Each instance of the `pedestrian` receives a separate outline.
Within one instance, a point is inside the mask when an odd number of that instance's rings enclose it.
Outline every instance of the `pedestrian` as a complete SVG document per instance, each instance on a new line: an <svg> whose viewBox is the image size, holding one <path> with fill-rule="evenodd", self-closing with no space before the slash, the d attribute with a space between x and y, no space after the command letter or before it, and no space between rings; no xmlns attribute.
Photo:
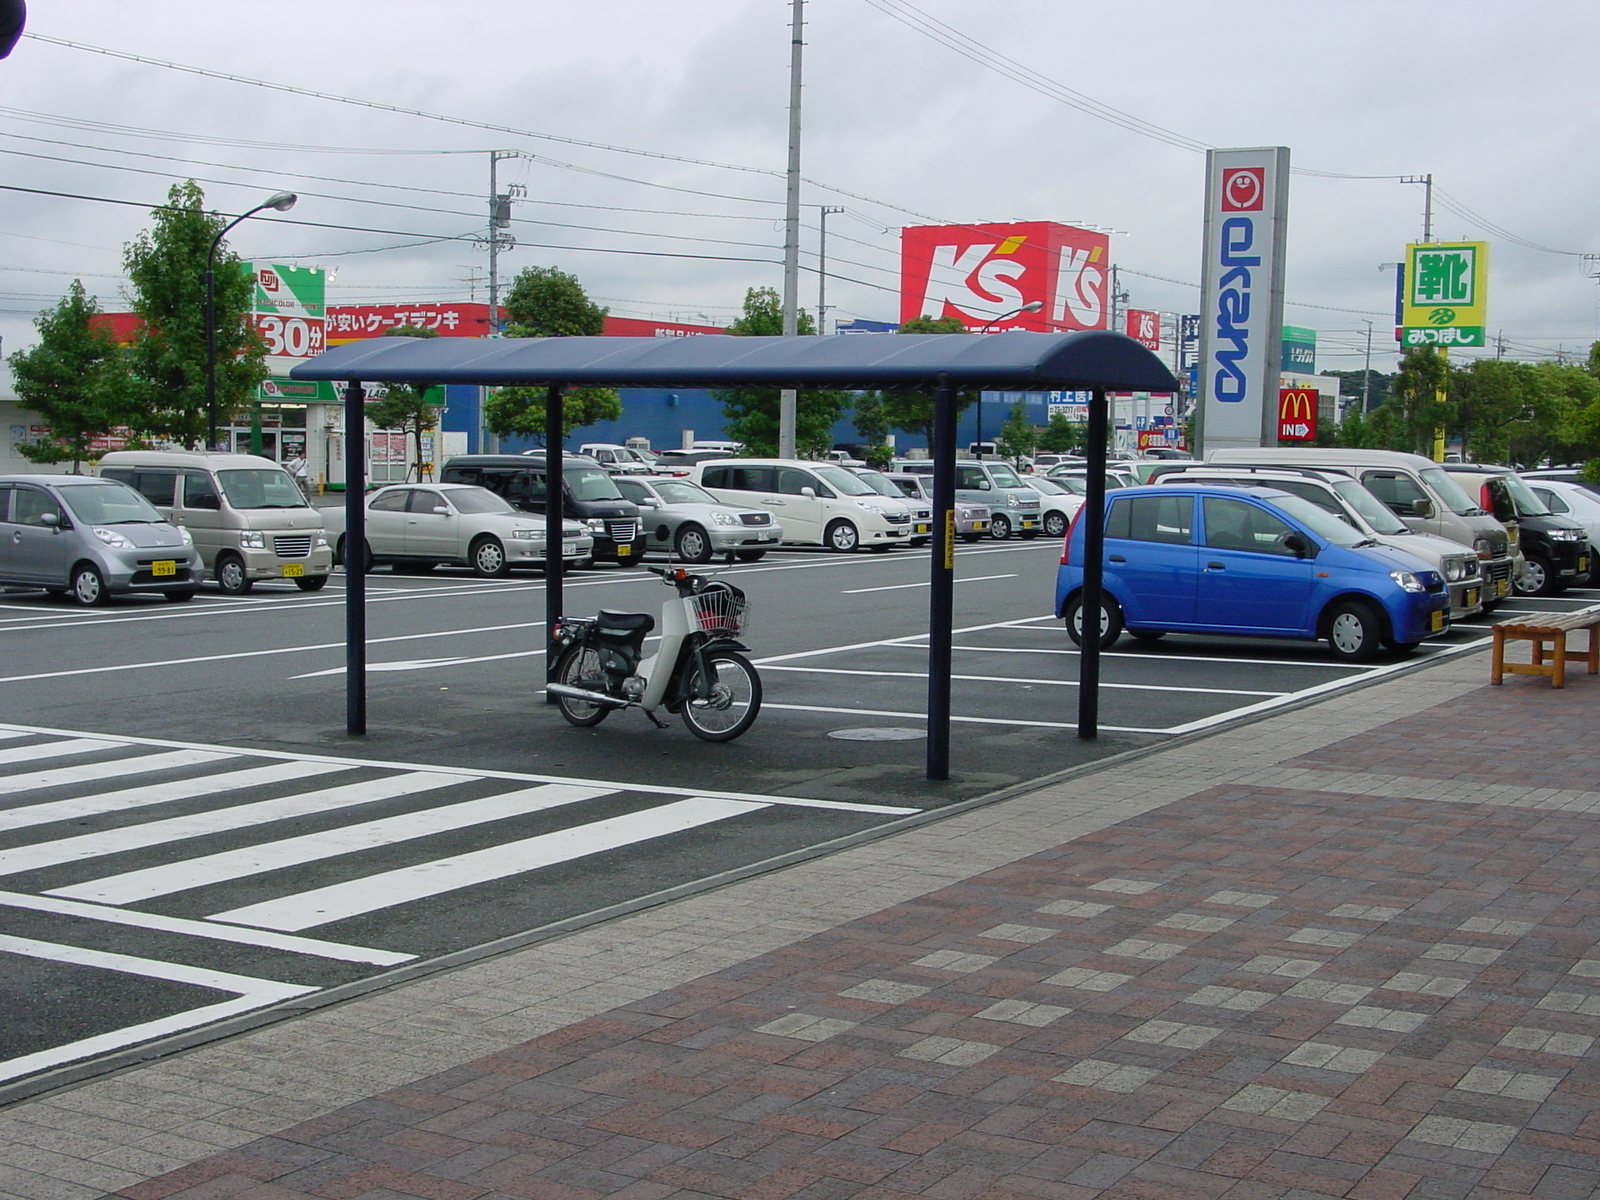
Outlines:
<svg viewBox="0 0 1600 1200"><path fill-rule="evenodd" d="M308 464L301 451L297 448L292 452L290 457L284 465L304 495L310 500Z"/></svg>

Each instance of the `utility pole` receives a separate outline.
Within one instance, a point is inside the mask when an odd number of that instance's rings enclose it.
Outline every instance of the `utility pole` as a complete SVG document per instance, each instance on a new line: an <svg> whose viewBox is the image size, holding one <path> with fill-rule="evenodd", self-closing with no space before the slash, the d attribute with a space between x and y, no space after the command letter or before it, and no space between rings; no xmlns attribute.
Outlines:
<svg viewBox="0 0 1600 1200"><path fill-rule="evenodd" d="M1433 180L1433 175L1429 173L1422 176L1405 176L1400 179L1403 184L1421 185L1424 189L1425 199L1423 233L1422 242L1433 242L1432 229L1432 216L1433 206L1432 202Z"/></svg>
<svg viewBox="0 0 1600 1200"><path fill-rule="evenodd" d="M520 185L501 193L497 181L498 161L520 157L517 151L490 151L487 241L488 257L488 336L496 336L500 333L498 258L499 250L515 247L515 237L503 231L509 228L511 201L522 193ZM482 453L487 451L488 433L486 421L487 388L479 386L477 451Z"/></svg>
<svg viewBox="0 0 1600 1200"><path fill-rule="evenodd" d="M803 0L792 0L791 54L783 292L782 336L792 337L798 334L798 290L800 211L800 162L803 26ZM796 453L796 424L797 394L795 389L781 389L780 394L779 429L779 458L794 458Z"/></svg>
<svg viewBox="0 0 1600 1200"><path fill-rule="evenodd" d="M1373 323L1370 319L1366 319L1366 338L1365 365L1363 377L1362 398L1362 405L1361 410L1364 417L1369 409L1371 374L1371 362Z"/></svg>
<svg viewBox="0 0 1600 1200"><path fill-rule="evenodd" d="M1496 340L1496 359L1502 359L1504 355L1504 338L1503 329L1497 333Z"/></svg>
<svg viewBox="0 0 1600 1200"><path fill-rule="evenodd" d="M831 214L842 214L845 210L841 207L823 205L819 207L819 241L817 331L819 335L827 334L826 319L826 283L827 279L826 234L827 217Z"/></svg>

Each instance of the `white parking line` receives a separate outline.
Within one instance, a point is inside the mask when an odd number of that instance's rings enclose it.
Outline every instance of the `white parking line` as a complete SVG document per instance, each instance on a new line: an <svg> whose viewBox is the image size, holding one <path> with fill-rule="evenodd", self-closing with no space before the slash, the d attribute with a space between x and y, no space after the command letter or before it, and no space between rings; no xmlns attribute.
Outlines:
<svg viewBox="0 0 1600 1200"><path fill-rule="evenodd" d="M847 589L840 593L845 595L898 590L931 586L930 581L925 580L914 583L857 589ZM952 582L961 583L1000 579L1018 578L1016 573L976 577L958 578Z"/></svg>
<svg viewBox="0 0 1600 1200"><path fill-rule="evenodd" d="M1101 682L1101 689L1271 697L1294 694L1283 691L1231 689L1211 687L1194 687ZM816 674L927 679L927 672L876 671L851 669L774 665L766 668L770 671ZM1071 687L1079 686L1078 680L1068 680L952 674L951 680Z"/></svg>
<svg viewBox="0 0 1600 1200"><path fill-rule="evenodd" d="M808 712L841 714L855 717L874 716L926 721L926 712L915 712L772 703L764 700L763 708ZM950 719L953 723L962 723L1058 729L1077 729L1076 722L1054 722L952 715ZM1171 734L1172 730L1111 725L1100 723L1097 728L1104 731L1159 735Z"/></svg>

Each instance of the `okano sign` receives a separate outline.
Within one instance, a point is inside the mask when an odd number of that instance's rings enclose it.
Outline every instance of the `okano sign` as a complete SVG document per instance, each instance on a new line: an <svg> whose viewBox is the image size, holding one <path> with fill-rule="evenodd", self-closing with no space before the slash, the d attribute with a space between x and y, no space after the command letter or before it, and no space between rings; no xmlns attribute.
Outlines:
<svg viewBox="0 0 1600 1200"><path fill-rule="evenodd" d="M1488 244L1484 242L1459 242L1455 243L1415 243L1408 245L1400 317L1402 345L1408 346L1485 346Z"/></svg>
<svg viewBox="0 0 1600 1200"><path fill-rule="evenodd" d="M994 330L1021 329L1042 332L1064 332L1108 328L1110 254L1109 235L1051 222L913 227L902 229L901 319L955 317L973 331L994 323ZM1006 316L1035 301L1040 305L1038 311Z"/></svg>
<svg viewBox="0 0 1600 1200"><path fill-rule="evenodd" d="M1281 358L1284 262L1290 151L1284 147L1208 151L1202 274L1200 393L1200 434L1203 449L1273 445L1278 441L1278 389Z"/></svg>

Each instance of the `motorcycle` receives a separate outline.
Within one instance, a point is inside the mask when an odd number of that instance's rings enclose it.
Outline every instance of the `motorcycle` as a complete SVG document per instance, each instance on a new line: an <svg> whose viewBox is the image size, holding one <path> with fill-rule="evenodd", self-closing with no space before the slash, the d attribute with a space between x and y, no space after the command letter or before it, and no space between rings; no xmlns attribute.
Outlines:
<svg viewBox="0 0 1600 1200"><path fill-rule="evenodd" d="M558 647L553 681L545 687L567 721L578 727L596 726L615 710L638 706L659 729L667 726L656 714L658 709L681 715L691 732L708 742L727 742L747 732L759 713L763 691L758 673L741 652L750 650L738 640L749 618L745 592L731 584L675 568L645 567L675 591L662 605L660 646L655 654L645 659L642 643L657 624L650 614L601 610L596 617L562 617L552 637Z"/></svg>

